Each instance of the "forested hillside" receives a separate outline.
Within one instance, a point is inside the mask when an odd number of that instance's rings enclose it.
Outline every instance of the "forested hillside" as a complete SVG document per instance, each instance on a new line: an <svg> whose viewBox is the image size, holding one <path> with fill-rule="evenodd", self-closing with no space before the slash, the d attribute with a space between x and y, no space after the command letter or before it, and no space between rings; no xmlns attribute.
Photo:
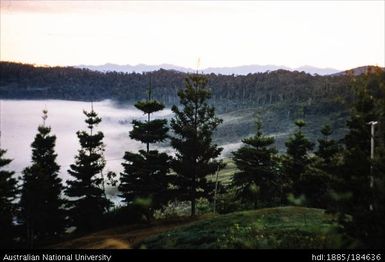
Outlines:
<svg viewBox="0 0 385 262"><path fill-rule="evenodd" d="M174 71L162 70L142 74L136 73L129 74L125 73L109 72L105 73L70 67L36 67L32 65L4 62L0 62L0 97L5 98L40 98L45 99L49 98L79 100L88 100L113 99L134 101L144 97L150 77L152 81L154 98L158 99L167 104L174 104L178 102L176 91L182 87L186 73ZM332 77L328 76L314 76L301 72L293 72L281 70L271 72L251 74L245 76L223 75L217 75L213 74L207 75L209 86L213 93L213 102L222 105L222 111L231 111L237 108L274 104L282 102L307 102L310 106L314 100L325 99L341 95L345 97L350 93L346 88L347 78L343 76Z"/></svg>
<svg viewBox="0 0 385 262"><path fill-rule="evenodd" d="M214 105L218 113L222 114L224 121L216 134L218 142L236 143L243 137L253 133L255 117L259 116L264 123L264 129L268 132L277 136L278 147L281 148L288 132L294 128L294 120L301 118L309 121L305 131L312 137L317 137L321 126L327 122L336 130L335 136L340 137L345 131L341 128L345 125L348 105L352 101L353 95L349 81L349 77L345 75L331 76L315 76L301 72L293 72L282 70L277 71L237 76L231 75L207 75L208 85L212 92L210 103ZM178 105L177 91L184 85L185 73L167 70L160 70L148 73L134 73L100 72L70 67L40 67L32 65L6 62L0 62L0 98L13 99L39 99L94 100L112 99L124 104L145 98L150 79L153 87L152 95L167 106Z"/></svg>

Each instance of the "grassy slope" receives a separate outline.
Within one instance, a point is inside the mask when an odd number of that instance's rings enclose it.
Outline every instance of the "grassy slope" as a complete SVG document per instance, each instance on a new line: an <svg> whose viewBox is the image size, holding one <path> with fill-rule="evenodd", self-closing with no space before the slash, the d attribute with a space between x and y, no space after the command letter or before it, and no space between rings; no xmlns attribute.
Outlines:
<svg viewBox="0 0 385 262"><path fill-rule="evenodd" d="M223 161L226 165L225 168L220 170L218 174L218 182L222 184L223 185L229 185L234 174L237 170L237 168L234 162L231 158L224 158ZM215 174L208 176L208 178L211 181L215 182L216 180L216 174Z"/></svg>
<svg viewBox="0 0 385 262"><path fill-rule="evenodd" d="M152 224L142 225L124 226L101 231L64 241L51 247L56 248L93 248L98 249L102 248L115 249L120 248L124 249L129 248L168 249L183 248L192 249L223 248L338 248L342 246L341 236L336 233L336 226L332 221L332 217L323 211L325 210L300 207L278 207L233 213L214 217L209 214L192 219L188 217L177 219L172 219L156 221ZM219 181L225 185L230 183L232 175L237 169L232 159L223 159L227 166L219 172ZM211 178L215 181L215 175Z"/></svg>
<svg viewBox="0 0 385 262"><path fill-rule="evenodd" d="M324 210L299 207L279 207L277 208L271 208L233 213L212 218L197 222L191 225L181 227L149 238L139 243L136 247L152 249L174 249L178 248L189 249L233 248L337 248L341 246L341 236L335 232L337 227L332 221L332 217L324 213Z"/></svg>
<svg viewBox="0 0 385 262"><path fill-rule="evenodd" d="M223 113L218 116L225 121L219 126L215 136L215 142L221 145L239 143L241 139L248 137L255 134L255 122L258 117L261 120L264 134L275 137L275 146L281 152L285 152L285 142L288 138L296 129L294 122L298 119L304 119L307 125L302 129L305 134L312 142L316 142L321 135L320 131L325 124L329 124L333 128L333 133L332 137L336 139L343 137L346 132L345 124L348 117L347 111L342 109L325 113L322 106L314 104L314 107L318 109L306 114L300 113L301 106L293 105L294 109L289 110L290 105L284 104L278 104L269 106L255 107ZM231 148L231 150L224 150L225 157L231 157L230 151L237 148ZM293 113L288 114L289 111Z"/></svg>

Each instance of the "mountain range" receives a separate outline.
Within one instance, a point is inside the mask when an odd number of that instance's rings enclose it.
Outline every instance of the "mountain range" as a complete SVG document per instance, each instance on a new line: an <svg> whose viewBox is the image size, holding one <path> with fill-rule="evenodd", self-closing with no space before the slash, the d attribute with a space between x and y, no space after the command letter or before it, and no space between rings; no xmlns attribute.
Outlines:
<svg viewBox="0 0 385 262"><path fill-rule="evenodd" d="M209 67L204 69L200 69L197 71L207 74L215 73L213 74L232 75L246 75L250 73L262 73L282 69L291 71L295 71L304 72L314 75L316 74L321 75L328 75L337 74L342 71L332 68L321 68L310 66L303 66L295 68L285 67L287 66L267 65L242 65L244 66L224 67ZM181 72L194 72L198 70L195 69L168 64L150 65L143 64L131 65L121 65L109 63L101 65L79 65L74 67L81 68L86 68L92 70L103 72L107 72L111 71L130 73L134 72L138 73L155 71L161 69L169 70L173 70Z"/></svg>

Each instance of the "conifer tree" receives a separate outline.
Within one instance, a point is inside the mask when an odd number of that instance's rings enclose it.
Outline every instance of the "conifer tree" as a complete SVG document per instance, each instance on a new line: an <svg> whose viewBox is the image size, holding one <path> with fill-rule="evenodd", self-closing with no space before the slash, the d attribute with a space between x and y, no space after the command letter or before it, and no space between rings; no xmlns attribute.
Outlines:
<svg viewBox="0 0 385 262"><path fill-rule="evenodd" d="M385 172L385 143L383 142L378 145L373 163L373 172L372 174L374 179L372 192L373 198L373 209L370 214L370 218L360 217L365 219L362 220L355 219L355 227L359 227L361 223L365 223L365 226L369 226L368 233L364 233L365 239L365 246L372 248L379 248L383 247L383 239L385 239ZM381 120L385 122L385 108L384 106L381 115ZM380 129L385 127L385 125L381 125ZM385 141L385 136L382 136L383 141ZM354 226L349 228L354 230ZM385 130L383 129L382 130L383 133Z"/></svg>
<svg viewBox="0 0 385 262"><path fill-rule="evenodd" d="M311 162L301 179L301 183L304 188L308 202L313 207L322 208L326 208L334 205L331 194L334 193L333 188L334 185L340 182L338 176L342 163L342 151L338 142L331 138L332 130L329 125L325 125L321 130L322 137L318 141L318 148L315 152L316 157L313 157Z"/></svg>
<svg viewBox="0 0 385 262"><path fill-rule="evenodd" d="M146 121L132 120L133 128L130 134L130 138L141 142L146 145L146 150L139 150L139 153L125 152L124 158L125 162L123 163L124 171L120 177L120 184L119 189L122 193L120 195L128 205L134 205L145 202L148 203L145 207L141 207L149 220L156 209L161 209L167 203L170 198L169 190L170 176L168 176L170 157L165 153L161 153L157 150L150 150L150 144L162 142L167 138L168 127L166 119L151 119L151 115L156 112L160 111L164 109L164 105L158 101L152 98L152 89L151 83L148 92L148 99L139 101L134 106L143 112L147 117Z"/></svg>
<svg viewBox="0 0 385 262"><path fill-rule="evenodd" d="M326 208L330 203L330 197L329 199L330 190L329 185L333 182L331 174L322 169L322 162L319 158L313 157L311 161L307 167L306 166L304 173L300 177L298 184L301 190L300 195L305 196L305 200L304 204L311 207L318 208Z"/></svg>
<svg viewBox="0 0 385 262"><path fill-rule="evenodd" d="M322 130L324 137L319 140L320 144L319 151L316 153L323 157L314 157L310 155L314 145L304 135L302 131L302 127L305 126L305 122L299 119L295 124L297 125L298 129L286 144L287 148L287 154L284 160L286 174L291 182L291 193L296 197L304 196L304 204L311 207L324 208L328 205L330 189L329 187L332 175L327 171L335 170L336 166L332 167L331 163L336 161L335 157L338 152L338 144L329 138L331 134L331 129L329 126L325 126Z"/></svg>
<svg viewBox="0 0 385 262"><path fill-rule="evenodd" d="M345 226L345 230L353 237L360 240L367 247L382 247L385 235L384 230L385 213L384 210L384 183L385 179L384 164L385 156L384 152L385 144L384 128L385 116L385 72L369 74L355 79L354 84L356 88L356 98L350 119L347 123L349 130L344 139L345 148L344 163L341 175L341 181L336 188L340 195L347 196L339 199L338 211L342 214L340 222ZM368 123L372 121L377 121L378 125L376 126L374 140L375 140L374 159L371 159L371 129ZM350 214L351 218L346 220L346 214Z"/></svg>
<svg viewBox="0 0 385 262"><path fill-rule="evenodd" d="M88 131L78 131L77 134L81 148L75 158L75 163L71 165L68 173L75 179L67 181L68 186L65 191L66 195L71 198L68 203L70 221L71 225L75 226L77 231L87 231L95 229L101 225L104 214L112 204L106 197L103 187L104 180L102 172L105 166L104 151L104 146L103 142L104 134L100 131L94 133L94 128L103 120L97 114L93 108L88 112L84 110L83 112L86 117L85 123L87 124Z"/></svg>
<svg viewBox="0 0 385 262"><path fill-rule="evenodd" d="M188 76L185 80L185 88L179 91L178 94L182 108L173 105L172 110L175 115L170 124L175 135L171 139L171 145L177 151L175 157L172 162L172 168L177 174L175 185L178 199L184 201L191 201L191 215L194 216L196 212L196 199L201 198L211 198L213 194L214 184L207 179L208 175L213 174L225 165L216 159L220 154L222 149L212 142L213 133L222 121L215 114L215 108L207 104L208 100L211 96L211 92L207 89L207 79L203 76L196 74Z"/></svg>
<svg viewBox="0 0 385 262"><path fill-rule="evenodd" d="M65 218L64 201L61 196L63 187L61 178L59 178L59 166L56 162L57 155L54 148L55 147L56 135L50 135L51 128L46 126L45 122L47 118L47 110L43 110L43 124L38 127L38 132L32 144L32 164L23 170L23 180L22 193L20 202L21 212L21 220L26 230L28 246L33 248L33 242L43 240L56 238L64 232L65 228Z"/></svg>
<svg viewBox="0 0 385 262"><path fill-rule="evenodd" d="M260 121L256 122L257 131L255 135L251 137L241 140L244 144L243 146L233 153L233 159L239 171L235 173L232 182L232 186L235 187L236 193L236 197L242 201L252 203L256 209L259 206L268 206L273 204L279 190L278 185L278 174L277 151L273 146L275 138L262 135L262 125Z"/></svg>
<svg viewBox="0 0 385 262"><path fill-rule="evenodd" d="M0 238L0 247L4 248L8 248L12 247L14 243L15 231L15 227L13 222L16 215L16 207L15 200L17 197L18 191L16 178L15 180L14 176L14 172L12 171L5 170L5 167L13 160L5 158L6 150L0 148L0 227L1 231Z"/></svg>
<svg viewBox="0 0 385 262"><path fill-rule="evenodd" d="M298 120L294 123L298 128L285 144L287 148L286 155L284 161L284 166L285 174L289 180L291 184L291 192L297 197L305 193L306 189L302 187L301 182L301 178L305 172L311 161L310 153L314 146L314 144L307 139L301 129L305 126L305 122L302 120Z"/></svg>
<svg viewBox="0 0 385 262"><path fill-rule="evenodd" d="M332 133L333 133L331 128L329 125L325 125L321 130L322 138L318 139L318 145L319 143L318 149L315 153L321 160L322 164L321 168L326 171L332 173L336 168L337 163L338 159L336 159L340 153L341 149L337 141L331 138Z"/></svg>
<svg viewBox="0 0 385 262"><path fill-rule="evenodd" d="M373 167L372 176L373 174L373 210L372 215L375 222L371 232L374 232L369 241L367 241L366 245L372 247L383 247L383 239L385 239L385 163L385 72L376 72L373 85L377 87L375 89L379 93L375 96L376 110L378 117L378 126L375 132L375 141Z"/></svg>

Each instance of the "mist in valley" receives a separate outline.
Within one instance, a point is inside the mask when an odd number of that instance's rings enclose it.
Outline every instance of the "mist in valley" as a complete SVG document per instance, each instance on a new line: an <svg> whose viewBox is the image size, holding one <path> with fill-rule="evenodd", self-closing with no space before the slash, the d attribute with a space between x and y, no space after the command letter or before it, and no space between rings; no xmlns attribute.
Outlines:
<svg viewBox="0 0 385 262"><path fill-rule="evenodd" d="M42 116L42 109L48 109L48 118L46 121L46 125L51 127L51 133L57 136L55 151L58 155L57 160L61 168L60 175L64 181L71 178L67 171L72 163L74 163L74 158L81 146L75 133L79 130L86 130L85 117L82 110L91 111L91 103L82 101L48 100L1 100L1 147L7 150L6 156L14 160L6 168L15 171L17 175L21 175L24 168L31 164L31 145L37 132L37 127L43 123ZM124 151L137 151L141 149L145 149L145 145L142 144L129 138L129 132L132 128L131 120L136 119L145 120L145 116L131 104L118 104L111 100L105 100L93 103L94 110L102 117L102 121L95 131L102 131L104 135L106 165L104 172L112 171L118 174L123 170L122 164ZM224 149L222 153L222 157L228 156L242 144L239 142L223 144ZM152 118L165 118L169 120L173 115L170 109L166 108L165 110L155 113ZM172 148L168 146L168 141L152 147L161 151L173 154ZM116 189L107 188L109 195L116 196ZM225 118L225 122L233 120Z"/></svg>

